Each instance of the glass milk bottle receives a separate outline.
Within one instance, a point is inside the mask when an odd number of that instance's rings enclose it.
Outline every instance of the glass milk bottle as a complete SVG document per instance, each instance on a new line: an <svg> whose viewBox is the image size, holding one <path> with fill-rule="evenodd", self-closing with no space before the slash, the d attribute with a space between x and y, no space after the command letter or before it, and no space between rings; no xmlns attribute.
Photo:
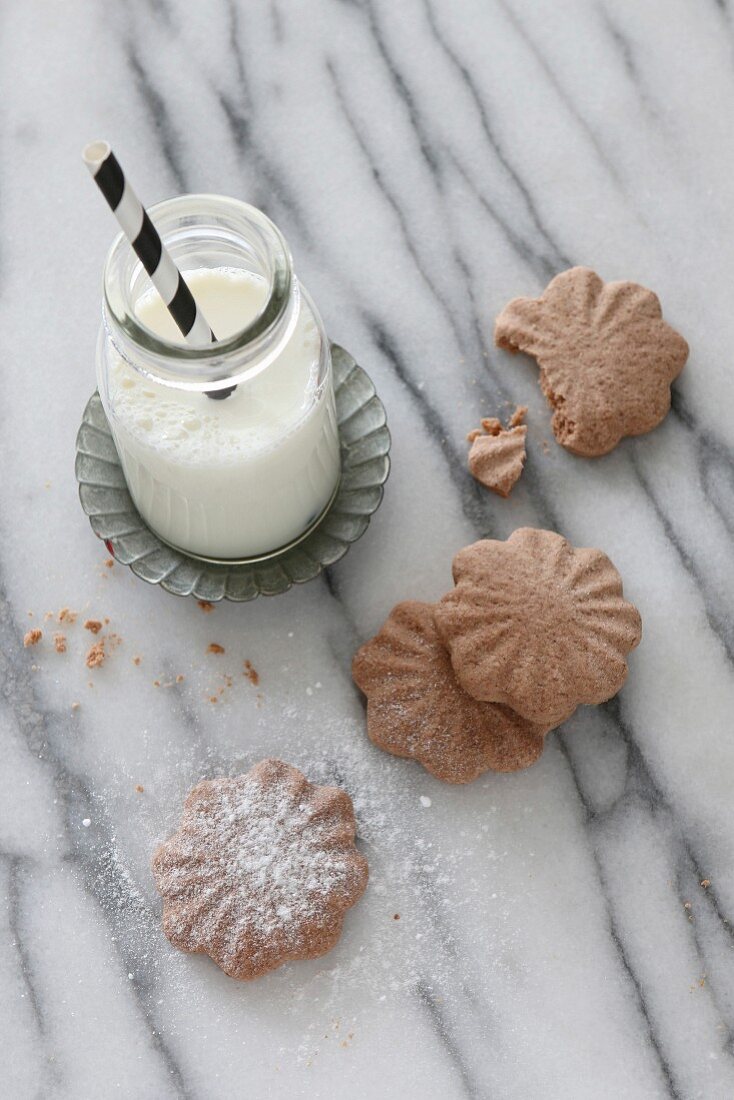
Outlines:
<svg viewBox="0 0 734 1100"><path fill-rule="evenodd" d="M156 204L149 212L218 340L202 348L187 346L127 241L121 235L114 242L105 266L103 321L97 351L98 386L132 498L146 523L166 544L208 561L241 561L264 558L298 541L318 522L337 492L340 462L329 345L315 306L296 278L288 246L278 229L262 212L242 202L217 195L188 195Z"/></svg>

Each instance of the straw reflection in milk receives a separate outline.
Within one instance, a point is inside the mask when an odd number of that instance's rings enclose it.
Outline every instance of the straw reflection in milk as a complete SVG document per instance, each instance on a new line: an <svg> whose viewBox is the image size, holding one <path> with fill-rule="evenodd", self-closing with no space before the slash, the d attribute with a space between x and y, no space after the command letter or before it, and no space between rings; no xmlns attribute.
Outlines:
<svg viewBox="0 0 734 1100"><path fill-rule="evenodd" d="M128 486L140 513L151 528L167 542L205 558L234 559L263 555L296 539L320 515L333 495L339 477L339 443L331 391L317 392L320 334L308 305L302 298L298 320L288 343L273 364L222 400L212 400L203 393L170 388L149 380L116 356L109 375L109 402L115 438ZM226 339L252 321L260 313L269 292L264 279L240 269L217 268L186 272L186 280L218 338ZM184 343L160 297L152 290L137 301L136 314L144 324L168 341Z"/></svg>

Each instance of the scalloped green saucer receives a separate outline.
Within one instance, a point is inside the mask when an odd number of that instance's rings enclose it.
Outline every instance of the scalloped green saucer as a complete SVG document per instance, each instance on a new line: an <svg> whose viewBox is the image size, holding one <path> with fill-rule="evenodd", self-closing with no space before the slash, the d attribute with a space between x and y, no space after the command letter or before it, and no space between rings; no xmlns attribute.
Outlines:
<svg viewBox="0 0 734 1100"><path fill-rule="evenodd" d="M318 576L325 567L338 561L366 530L371 517L381 503L390 465L390 439L384 408L368 375L343 348L332 344L333 374L341 450L341 478L337 493L321 519L301 541L262 561L231 564L207 563L168 546L147 527L131 499L99 395L95 392L86 406L77 439L75 468L81 503L96 535L104 541L115 558L147 583L158 584L173 594L211 601L249 601L260 595L276 595Z"/></svg>

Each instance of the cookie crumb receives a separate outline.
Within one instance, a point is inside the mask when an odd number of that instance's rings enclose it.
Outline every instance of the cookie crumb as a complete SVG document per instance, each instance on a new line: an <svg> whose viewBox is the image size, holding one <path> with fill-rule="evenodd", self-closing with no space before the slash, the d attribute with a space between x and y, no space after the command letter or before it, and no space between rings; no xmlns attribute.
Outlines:
<svg viewBox="0 0 734 1100"><path fill-rule="evenodd" d="M468 459L469 472L482 485L506 499L522 473L526 457L526 444L527 427L523 425L502 429L500 424L499 430L477 437L472 443Z"/></svg>
<svg viewBox="0 0 734 1100"><path fill-rule="evenodd" d="M517 406L509 421L509 428L516 427L523 425L528 411L528 406Z"/></svg>
<svg viewBox="0 0 734 1100"><path fill-rule="evenodd" d="M218 701L218 697L214 695L209 697L209 702L215 705Z"/></svg>
<svg viewBox="0 0 734 1100"><path fill-rule="evenodd" d="M198 600L198 606L203 612L208 614L214 610L214 605L212 602L205 600Z"/></svg>
<svg viewBox="0 0 734 1100"><path fill-rule="evenodd" d="M492 417L494 418L485 418L481 420L481 427L485 433L494 436L499 435L502 430L502 425L500 419Z"/></svg>
<svg viewBox="0 0 734 1100"><path fill-rule="evenodd" d="M135 787L135 791L140 794L140 793L144 793L144 788L142 785L138 784Z"/></svg>
<svg viewBox="0 0 734 1100"><path fill-rule="evenodd" d="M56 632L53 637L54 645L56 652L62 654L67 651L66 636L62 633Z"/></svg>
<svg viewBox="0 0 734 1100"><path fill-rule="evenodd" d="M74 701L71 705L71 711L75 711L80 708L80 704L78 701Z"/></svg>
<svg viewBox="0 0 734 1100"><path fill-rule="evenodd" d="M224 647L217 643L211 642L208 647L207 650L208 653L217 654L224 654L225 650Z"/></svg>
<svg viewBox="0 0 734 1100"><path fill-rule="evenodd" d="M107 558L104 562L105 567L109 569L112 569L114 565L114 559L112 558Z"/></svg>
<svg viewBox="0 0 734 1100"><path fill-rule="evenodd" d="M43 632L38 628L33 628L26 633L23 640L24 647L36 646L41 640L43 636Z"/></svg>
<svg viewBox="0 0 734 1100"><path fill-rule="evenodd" d="M142 658L140 656L136 655L132 657L132 663L138 667L141 663Z"/></svg>
<svg viewBox="0 0 734 1100"><path fill-rule="evenodd" d="M73 611L67 607L63 607L58 614L58 621L62 623L66 622L72 625L76 620L78 615L77 611Z"/></svg>
<svg viewBox="0 0 734 1100"><path fill-rule="evenodd" d="M83 624L85 629L91 632L96 635L101 631L103 625L101 621L91 619L87 619Z"/></svg>
<svg viewBox="0 0 734 1100"><path fill-rule="evenodd" d="M183 674L178 674L175 679L176 684L177 683L181 683L183 682L185 678Z"/></svg>
<svg viewBox="0 0 734 1100"><path fill-rule="evenodd" d="M94 644L89 650L86 657L86 666L91 669L97 668L102 666L106 659L105 644L105 640L103 639Z"/></svg>
<svg viewBox="0 0 734 1100"><path fill-rule="evenodd" d="M692 908L692 903L689 901L685 901L683 904L684 909L689 910Z"/></svg>
<svg viewBox="0 0 734 1100"><path fill-rule="evenodd" d="M397 921L400 920L400 915L399 913L395 913L393 916L393 920Z"/></svg>
<svg viewBox="0 0 734 1100"><path fill-rule="evenodd" d="M258 686L260 677L258 673L249 660L244 660L244 668L243 675L246 676L249 681L253 686Z"/></svg>
<svg viewBox="0 0 734 1100"><path fill-rule="evenodd" d="M707 889L711 884L711 881L707 878L703 878L705 879L701 880L700 885L703 889Z"/></svg>
<svg viewBox="0 0 734 1100"><path fill-rule="evenodd" d="M153 681L153 686L158 687L160 687L160 681L156 679L156 680Z"/></svg>

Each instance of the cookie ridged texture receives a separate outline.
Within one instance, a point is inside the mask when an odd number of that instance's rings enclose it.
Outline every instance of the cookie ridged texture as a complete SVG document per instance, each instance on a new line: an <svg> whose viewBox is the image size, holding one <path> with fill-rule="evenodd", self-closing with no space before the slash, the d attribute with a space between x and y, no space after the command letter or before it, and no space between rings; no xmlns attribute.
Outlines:
<svg viewBox="0 0 734 1100"><path fill-rule="evenodd" d="M624 436L637 436L655 428L670 410L670 387L685 365L690 350L684 338L663 319L659 300L653 292L633 282L605 282L589 268L575 267L556 276L538 299L520 298L511 301L496 319L495 343L506 350L527 352L539 361L541 387L553 411L552 427L559 444L582 456L599 456L612 450Z"/></svg>
<svg viewBox="0 0 734 1100"><path fill-rule="evenodd" d="M434 615L439 634L450 653L453 668L460 685L476 699L502 703L537 724L558 725L580 704L598 704L610 698L622 687L628 672L626 657L641 639L641 618L636 608L623 598L621 577L608 557L597 549L577 549L556 532L522 527L506 541L482 540L460 551L453 560L455 588L437 603Z"/></svg>
<svg viewBox="0 0 734 1100"><path fill-rule="evenodd" d="M472 476L487 488L506 498L521 475L526 457L526 446L527 426L520 425L492 434L479 435L472 442L468 458L468 466Z"/></svg>
<svg viewBox="0 0 734 1100"><path fill-rule="evenodd" d="M504 706L481 702L468 695L456 680L447 651L439 639L434 622L433 605L408 600L396 606L377 635L359 649L352 663L353 680L367 697L367 726L369 738L383 750L401 757L414 758L439 779L452 783L468 783L487 770L514 771L533 764L543 752L543 736L550 727L533 724Z"/></svg>
<svg viewBox="0 0 734 1100"><path fill-rule="evenodd" d="M311 785L299 770L278 760L266 759L239 777L201 781L187 796L179 829L153 854L152 869L157 888L163 897L163 929L170 942L182 951L207 953L231 978L254 979L290 960L317 958L331 949L340 937L344 914L362 895L368 879L367 862L355 848L355 823L351 799L342 789Z"/></svg>

